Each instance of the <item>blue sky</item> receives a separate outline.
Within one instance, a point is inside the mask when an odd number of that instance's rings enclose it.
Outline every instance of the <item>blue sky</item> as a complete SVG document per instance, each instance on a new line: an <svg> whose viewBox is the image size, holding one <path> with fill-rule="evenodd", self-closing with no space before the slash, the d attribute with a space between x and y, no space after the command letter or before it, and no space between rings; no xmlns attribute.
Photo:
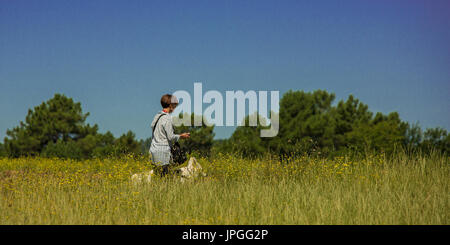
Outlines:
<svg viewBox="0 0 450 245"><path fill-rule="evenodd" d="M439 126L450 130L449 101L450 75L450 1L377 1L136 1L88 0L70 1L12 1L0 0L0 138L6 137L6 128L12 128L24 120L28 110L51 98L56 93L62 93L82 103L83 110L90 113L87 122L99 125L101 132L112 131L116 137L131 129L139 139L151 136L150 122L160 106L159 101L162 94L182 90L193 91L193 82L203 82L203 90L244 90L279 90L281 95L289 89L309 91L323 89L336 94L336 103L352 94L369 106L370 111L388 113L396 110L404 121L417 122L424 128ZM218 128L216 138L227 137L233 132L232 128Z"/></svg>

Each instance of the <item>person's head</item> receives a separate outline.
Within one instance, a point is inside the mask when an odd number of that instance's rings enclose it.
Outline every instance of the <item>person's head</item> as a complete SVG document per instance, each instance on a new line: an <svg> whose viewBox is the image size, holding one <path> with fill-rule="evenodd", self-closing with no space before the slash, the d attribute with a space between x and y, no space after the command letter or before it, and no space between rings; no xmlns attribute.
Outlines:
<svg viewBox="0 0 450 245"><path fill-rule="evenodd" d="M161 97L161 104L162 108L166 110L170 113L172 113L175 109L178 104L178 100L175 95L166 94Z"/></svg>

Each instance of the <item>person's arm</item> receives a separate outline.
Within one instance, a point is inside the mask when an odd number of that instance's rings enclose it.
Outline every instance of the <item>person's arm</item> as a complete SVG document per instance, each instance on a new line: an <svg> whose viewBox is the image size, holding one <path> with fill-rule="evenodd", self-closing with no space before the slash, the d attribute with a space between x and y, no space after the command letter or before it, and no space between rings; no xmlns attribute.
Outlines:
<svg viewBox="0 0 450 245"><path fill-rule="evenodd" d="M174 141L178 141L180 137L180 135L176 134L174 134L172 122L169 118L169 120L166 120L165 124L164 122L164 129L166 133L168 140L174 142Z"/></svg>

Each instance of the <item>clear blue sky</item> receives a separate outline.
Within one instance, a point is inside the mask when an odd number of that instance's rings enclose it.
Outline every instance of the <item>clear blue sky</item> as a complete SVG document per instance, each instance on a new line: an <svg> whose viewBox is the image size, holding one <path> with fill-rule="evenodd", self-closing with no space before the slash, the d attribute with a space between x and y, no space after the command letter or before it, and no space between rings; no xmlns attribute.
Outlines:
<svg viewBox="0 0 450 245"><path fill-rule="evenodd" d="M279 90L281 94L290 89L310 91L322 89L335 93L338 101L352 94L368 105L371 111L387 113L398 110L402 119L411 122L419 122L422 128L435 127L450 129L449 103L450 77L450 0L367 1L193 1L115 1L109 0L45 1L0 0L0 139L6 136L6 129L17 125L24 119L29 109L52 97L56 93L62 93L82 103L83 110L91 114L87 121L92 124L98 123L101 132L111 131L117 136L131 129L139 139L151 136L150 122L159 105L160 95L178 90L193 91L193 82L203 82L203 90ZM216 138L228 137L233 129L218 129Z"/></svg>

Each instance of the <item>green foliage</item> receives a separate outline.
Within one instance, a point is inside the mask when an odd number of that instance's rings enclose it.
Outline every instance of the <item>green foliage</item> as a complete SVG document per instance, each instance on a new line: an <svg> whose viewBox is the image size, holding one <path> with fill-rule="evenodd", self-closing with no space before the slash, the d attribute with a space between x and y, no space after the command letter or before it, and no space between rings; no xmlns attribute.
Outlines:
<svg viewBox="0 0 450 245"><path fill-rule="evenodd" d="M280 125L278 145L277 147L281 154L289 154L297 151L296 146L302 145L307 148L303 151L311 151L314 146L304 143L311 141L321 148L329 148L333 146L333 133L334 135L333 119L329 113L332 108L331 104L336 95L327 93L326 91L318 90L312 93L308 93L301 91L293 91L289 90L282 98L280 102Z"/></svg>
<svg viewBox="0 0 450 245"><path fill-rule="evenodd" d="M191 153L196 152L204 156L208 156L211 154L211 150L215 133L213 131L215 126L206 126L209 125L205 118L202 118L203 122L202 126L194 126L194 117L202 117L193 114L189 115L185 113L182 118L191 116L190 117L191 122L190 123L191 126L187 126L183 124L174 127L174 132L177 134L188 132L190 133L190 138L186 139L180 140L180 145L186 152Z"/></svg>
<svg viewBox="0 0 450 245"><path fill-rule="evenodd" d="M405 140L404 145L408 147L409 148L419 148L421 144L423 137L423 133L418 123L411 125L407 124L407 127L405 136Z"/></svg>
<svg viewBox="0 0 450 245"><path fill-rule="evenodd" d="M393 112L386 116L381 113L377 113L373 119L367 105L362 103L351 95L348 97L347 101L340 101L336 107L330 106L335 96L324 91L319 90L312 93L298 92L290 92L283 96L280 105L280 134L281 142L287 142L286 146L281 148L283 153L290 153L298 150L309 153L315 150L320 151L324 154L346 152L350 149L359 151L370 150L382 151L392 153L396 146L401 146L405 141L408 125L400 120L398 113Z"/></svg>
<svg viewBox="0 0 450 245"><path fill-rule="evenodd" d="M362 103L351 95L350 95L345 103L342 99L335 108L334 106L330 113L333 119L334 129L334 144L333 146L336 151L346 150L350 145L351 140L349 139L355 131L359 131L356 129L362 129L368 126L372 117L372 113L368 110L368 106Z"/></svg>
<svg viewBox="0 0 450 245"><path fill-rule="evenodd" d="M139 142L135 139L135 134L131 131L129 131L125 134L124 134L117 139L115 140L115 144L120 151L119 153L122 154L132 154L139 155L141 151Z"/></svg>
<svg viewBox="0 0 450 245"><path fill-rule="evenodd" d="M152 138L150 137L144 140L140 140L140 144L141 154L143 155L147 155L149 154L149 150L151 145Z"/></svg>
<svg viewBox="0 0 450 245"><path fill-rule="evenodd" d="M56 143L51 142L45 146L43 150L42 151L41 156L46 157L71 158L72 159L82 159L83 157L83 152L80 146L77 142L71 140L69 141L58 140Z"/></svg>
<svg viewBox="0 0 450 245"><path fill-rule="evenodd" d="M258 137L262 126L254 127L238 127L229 140L219 141L215 146L216 151L233 152L240 153L244 156L262 155L266 152L276 153L282 156L286 155L313 154L333 156L346 154L350 152L361 153L366 151L383 152L390 154L398 147L425 147L431 146L439 148L443 152L448 151L448 134L442 129L428 130L425 137L423 137L420 127L416 125L411 126L401 120L397 111L385 115L379 112L374 116L367 106L351 95L346 101L340 100L336 106L331 106L336 95L320 90L308 93L301 91L288 91L280 100L280 127L278 136L271 138L264 138Z"/></svg>
<svg viewBox="0 0 450 245"><path fill-rule="evenodd" d="M80 103L75 103L72 99L60 94L56 94L53 98L29 111L24 123L21 121L19 126L7 131L9 138L5 138L6 150L9 156L16 157L26 155L37 155L50 143L55 143L58 141L67 142L70 140L77 140L84 137L88 134L97 131L97 125L92 127L83 124L89 113L83 114Z"/></svg>
<svg viewBox="0 0 450 245"><path fill-rule="evenodd" d="M3 144L1 142L0 145L0 157L5 157L6 156L6 152Z"/></svg>
<svg viewBox="0 0 450 245"><path fill-rule="evenodd" d="M230 153L232 152L231 148L232 149L231 143L229 139L215 139L214 141L213 139L213 144L211 150L212 155L215 155L213 156L220 154Z"/></svg>
<svg viewBox="0 0 450 245"><path fill-rule="evenodd" d="M104 134L98 133L98 126L94 125L84 124L89 113L83 113L80 102L75 103L72 99L60 94L56 94L53 98L28 111L25 122L21 121L19 126L7 131L7 136L4 141L5 143L5 151L8 156L13 157L41 155L49 157L74 158L78 159L94 157L103 157L131 153L137 154L140 152L139 143L135 139L135 135L130 131L117 139L116 140L110 131Z"/></svg>
<svg viewBox="0 0 450 245"><path fill-rule="evenodd" d="M424 134L424 139L422 145L423 150L427 151L425 152L429 152L434 149L441 152L445 153L449 153L450 151L450 135L445 129L438 127L437 128L427 129Z"/></svg>
<svg viewBox="0 0 450 245"><path fill-rule="evenodd" d="M279 134L272 138L260 138L261 130L269 127L263 127L265 118L258 115L258 126L249 126L249 115L245 119L245 126L238 126L229 139L214 140L214 126L209 126L203 117L203 126L187 126L183 125L174 127L175 133L191 132L191 138L180 141L181 147L188 152L208 156L221 153L231 153L251 158L267 154L277 154L282 158L287 155L319 155L332 157L351 153L380 152L391 154L399 147L426 152L438 151L447 155L450 150L450 134L443 128L426 129L424 133L419 125L403 122L396 111L385 115L379 112L374 115L367 106L351 95L345 100L339 101L336 106L331 106L336 96L321 89L313 92L295 91L290 90L281 97L279 116ZM8 131L3 144L0 144L0 156L18 157L23 156L38 156L82 159L94 157L100 158L130 154L147 154L151 143L151 138L138 141L131 130L117 138L109 131L104 134L98 132L98 126L86 124L85 121L89 113L83 113L80 102L76 103L64 95L56 94L53 98L29 110L24 122ZM200 116L185 114L183 118L189 118L192 125L195 117Z"/></svg>
<svg viewBox="0 0 450 245"><path fill-rule="evenodd" d="M393 152L396 147L402 146L405 141L405 135L407 131L407 124L400 120L398 113L394 112L386 116L378 112L374 119L367 124L360 124L353 130L347 134L348 145L351 145L354 149L358 149L360 151L369 149L372 150L385 152L389 154Z"/></svg>
<svg viewBox="0 0 450 245"><path fill-rule="evenodd" d="M214 147L216 152L228 153L231 152L239 154L243 156L253 158L260 155L264 154L270 150L270 143L269 138L264 138L260 137L260 131L269 127L264 127L261 125L266 125L266 119L262 116L255 113L251 116L257 116L257 126L249 126L249 121L250 116L246 116L244 119L244 126L238 126L232 135L229 139L216 142Z"/></svg>

